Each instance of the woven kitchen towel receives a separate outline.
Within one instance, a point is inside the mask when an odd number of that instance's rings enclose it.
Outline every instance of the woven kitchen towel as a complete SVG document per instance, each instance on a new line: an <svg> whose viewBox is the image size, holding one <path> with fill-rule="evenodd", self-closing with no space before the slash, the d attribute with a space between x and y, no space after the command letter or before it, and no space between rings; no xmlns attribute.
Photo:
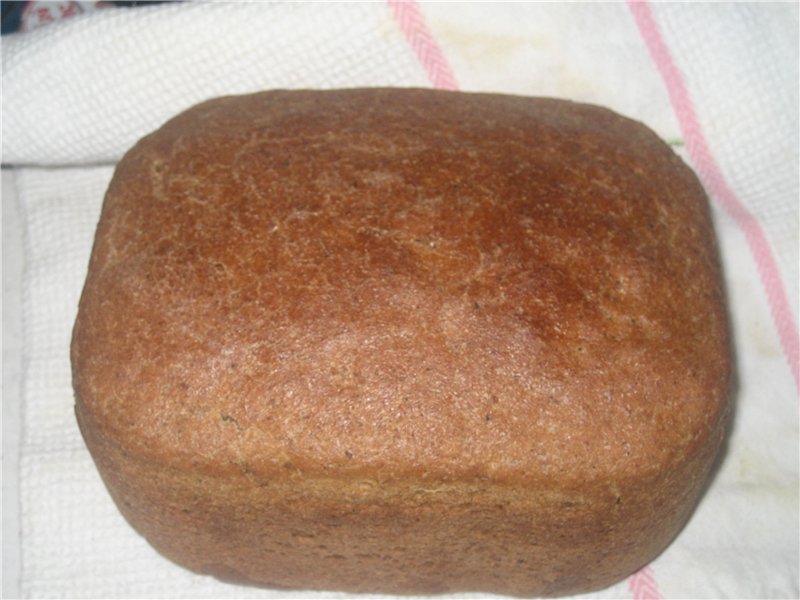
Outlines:
<svg viewBox="0 0 800 600"><path fill-rule="evenodd" d="M116 160L137 139L186 106L210 96L273 87L333 87L363 85L417 85L560 96L603 104L648 123L698 171L711 196L730 298L739 377L736 413L727 451L697 511L675 542L648 568L592 598L798 598L798 468L797 293L798 272L797 9L791 5L532 4L478 5L390 3L329 4L161 5L126 12L98 11L3 40L3 161L17 164L15 178L25 230L25 327L24 426L21 451L22 595L29 597L309 597L301 594L236 587L187 572L156 554L120 517L95 471L75 424L70 383L69 338L102 198ZM318 592L319 598L347 598L344 594Z"/></svg>
<svg viewBox="0 0 800 600"><path fill-rule="evenodd" d="M365 3L342 6L334 4L217 4L174 3L139 8L134 11L106 10L74 17L24 34L16 34L3 39L3 78L5 98L14 100L4 107L3 161L9 163L80 164L115 161L139 138L181 110L209 97L275 88L317 87L324 88L376 85L427 85L426 74L412 53L408 52L400 30L385 5Z"/></svg>

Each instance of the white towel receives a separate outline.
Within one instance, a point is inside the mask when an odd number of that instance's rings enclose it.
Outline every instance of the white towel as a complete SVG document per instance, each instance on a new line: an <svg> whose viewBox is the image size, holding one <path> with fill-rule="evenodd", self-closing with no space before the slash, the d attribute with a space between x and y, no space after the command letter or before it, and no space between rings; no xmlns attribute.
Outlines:
<svg viewBox="0 0 800 600"><path fill-rule="evenodd" d="M392 2L348 4L170 4L92 12L3 39L3 163L12 168L24 229L24 407L20 478L22 571L19 586L24 597L309 597L305 594L237 587L186 572L154 552L122 519L101 483L76 427L70 383L69 340L102 197L115 163L132 143L179 111L207 97L272 88L445 85L462 89L559 96L605 105L649 124L699 172L711 195L728 288L739 375L735 421L725 457L697 511L673 544L643 572L597 594L593 598L699 598L798 597L798 390L796 357L798 300L798 13L796 5L452 4L404 4ZM346 594L318 592L316 598L347 598Z"/></svg>

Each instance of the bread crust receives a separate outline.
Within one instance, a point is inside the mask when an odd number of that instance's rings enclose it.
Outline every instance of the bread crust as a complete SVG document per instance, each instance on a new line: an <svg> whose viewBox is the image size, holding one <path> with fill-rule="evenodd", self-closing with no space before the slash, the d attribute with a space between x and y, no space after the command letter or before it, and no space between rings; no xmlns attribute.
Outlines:
<svg viewBox="0 0 800 600"><path fill-rule="evenodd" d="M729 411L731 364L723 289L706 196L693 172L645 126L598 107L550 99L409 89L355 89L330 91L277 91L215 99L191 108L139 142L120 162L106 196L73 336L72 355L77 418L86 442L120 511L161 553L193 570L267 586L405 593L481 590L518 595L558 595L599 589L623 577L655 557L686 522L720 446Z"/></svg>

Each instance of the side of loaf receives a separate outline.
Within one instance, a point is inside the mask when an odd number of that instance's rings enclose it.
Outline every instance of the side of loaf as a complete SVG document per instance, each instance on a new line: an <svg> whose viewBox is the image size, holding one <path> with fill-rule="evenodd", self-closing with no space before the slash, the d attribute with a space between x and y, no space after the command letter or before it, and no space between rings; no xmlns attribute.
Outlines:
<svg viewBox="0 0 800 600"><path fill-rule="evenodd" d="M207 101L179 115L135 145L119 164L105 199L71 345L78 424L110 493L127 520L159 551L182 566L228 580L275 587L397 593L479 590L518 595L556 595L589 591L610 585L653 559L669 544L691 514L724 437L729 409L731 363L724 296L706 196L692 171L645 126L598 107L550 99L409 89L273 91Z"/></svg>

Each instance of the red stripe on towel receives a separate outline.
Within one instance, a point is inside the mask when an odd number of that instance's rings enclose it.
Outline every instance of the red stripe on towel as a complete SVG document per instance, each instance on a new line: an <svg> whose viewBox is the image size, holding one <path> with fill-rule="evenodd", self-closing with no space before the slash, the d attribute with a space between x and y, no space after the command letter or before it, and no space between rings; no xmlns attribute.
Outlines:
<svg viewBox="0 0 800 600"><path fill-rule="evenodd" d="M653 575L652 570L649 566L645 566L628 579L628 586L634 600L663 600Z"/></svg>
<svg viewBox="0 0 800 600"><path fill-rule="evenodd" d="M655 20L650 5L645 1L628 0L628 4L644 41L665 83L669 97L684 136L688 153L706 187L720 206L734 221L743 232L755 261L784 353L795 381L796 388L800 393L800 337L777 264L765 234L759 222L730 187L708 144L682 74L676 65Z"/></svg>
<svg viewBox="0 0 800 600"><path fill-rule="evenodd" d="M440 47L428 27L417 2L413 0L387 0L387 3L407 40L426 72L434 88L449 90L457 90L458 86L451 68Z"/></svg>

